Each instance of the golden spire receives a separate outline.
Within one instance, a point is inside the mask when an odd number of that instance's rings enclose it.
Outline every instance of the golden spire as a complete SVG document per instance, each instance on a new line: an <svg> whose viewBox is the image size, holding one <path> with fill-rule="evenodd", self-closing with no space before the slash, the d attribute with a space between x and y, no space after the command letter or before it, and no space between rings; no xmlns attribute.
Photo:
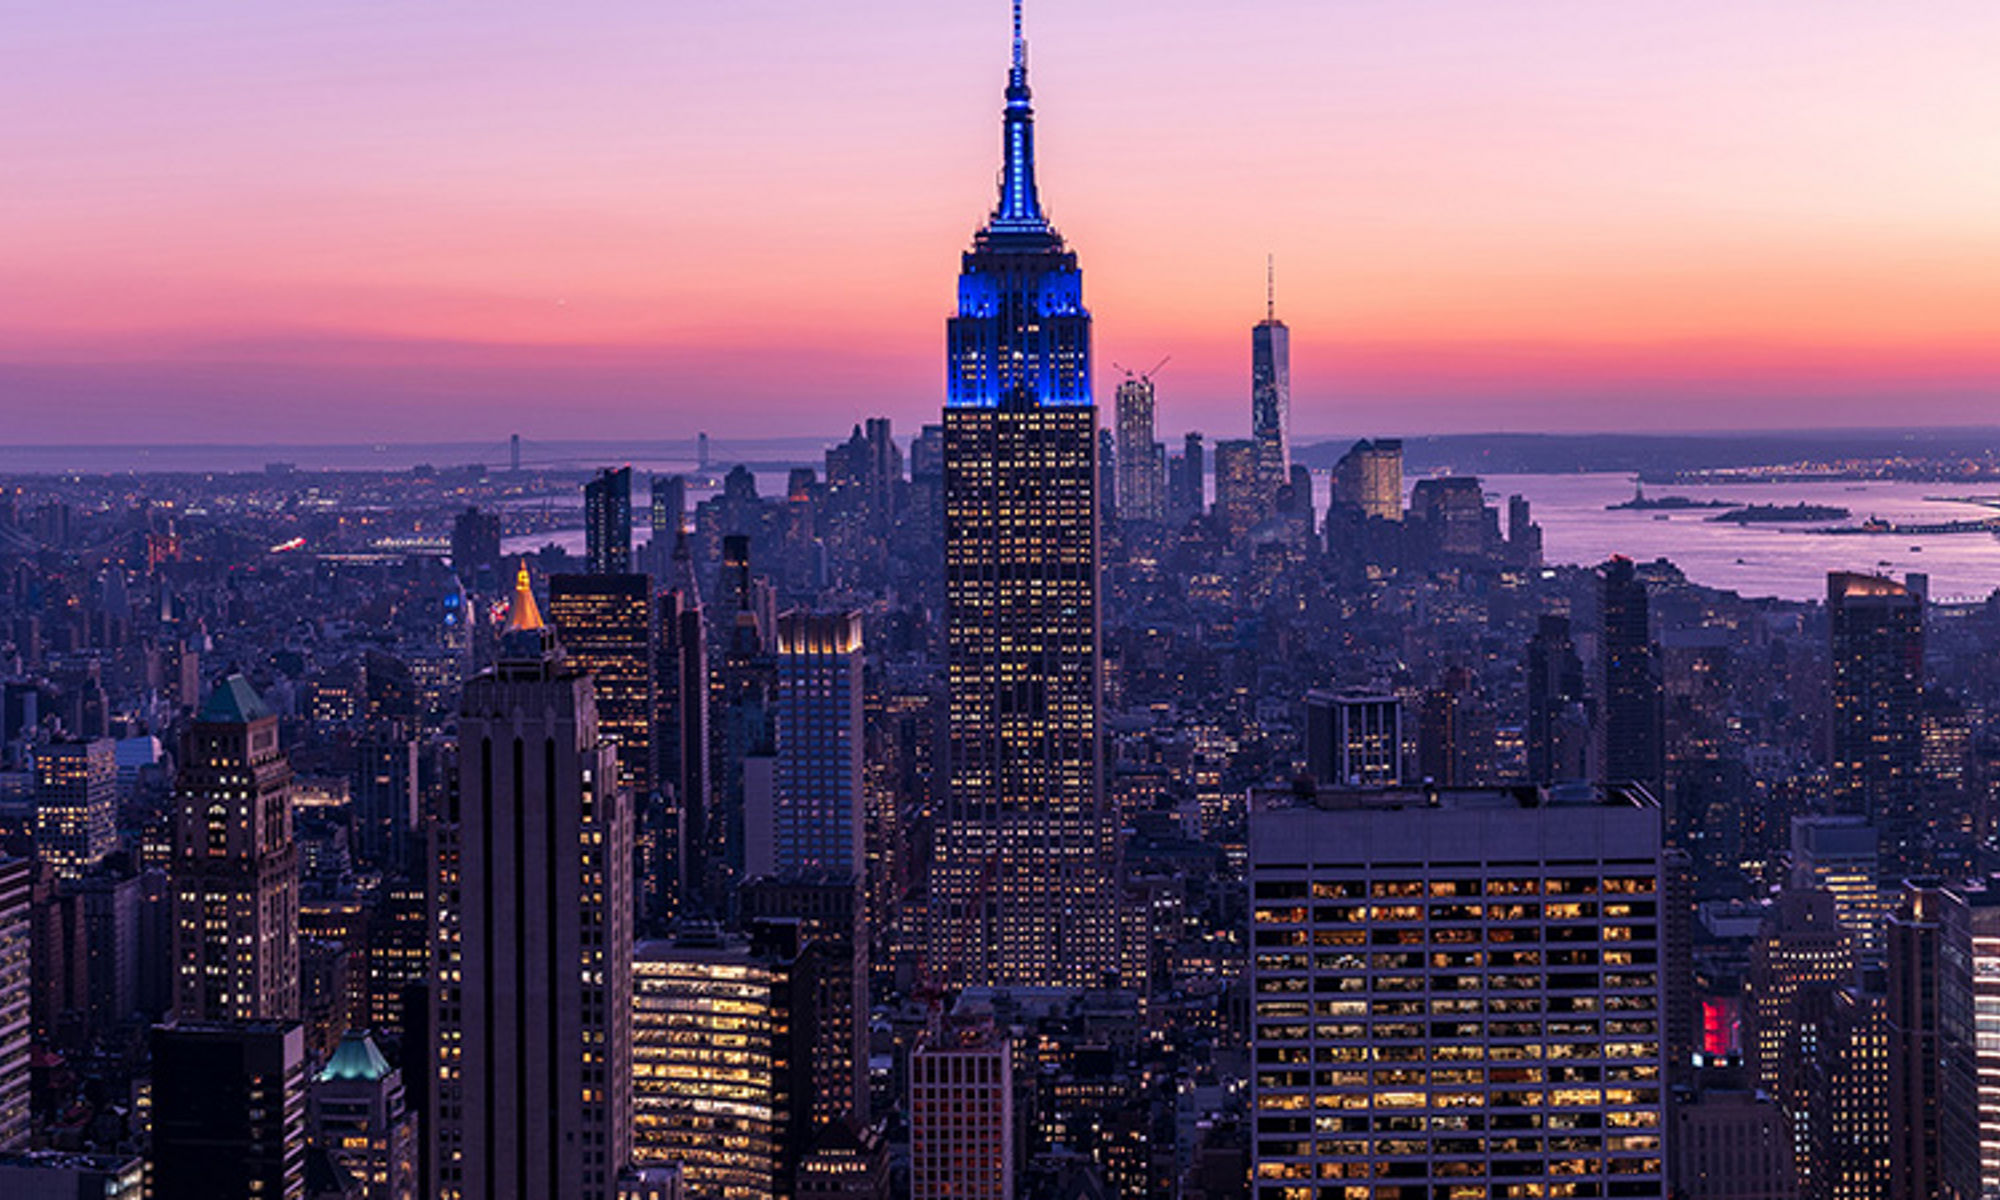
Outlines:
<svg viewBox="0 0 2000 1200"><path fill-rule="evenodd" d="M505 632L541 630L545 626L533 596L529 572L524 556L520 561L517 577L514 598L505 627Z"/></svg>

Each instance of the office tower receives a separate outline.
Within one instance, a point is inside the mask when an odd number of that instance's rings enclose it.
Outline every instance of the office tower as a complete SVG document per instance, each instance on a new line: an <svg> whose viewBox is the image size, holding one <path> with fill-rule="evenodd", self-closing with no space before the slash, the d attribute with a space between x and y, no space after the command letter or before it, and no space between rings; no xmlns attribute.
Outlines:
<svg viewBox="0 0 2000 1200"><path fill-rule="evenodd" d="M1130 520L1157 521L1164 519L1166 510L1165 481L1162 476L1160 449L1154 441L1155 389L1150 375L1134 375L1121 382L1117 388L1115 404L1117 430L1118 504L1121 515Z"/></svg>
<svg viewBox="0 0 2000 1200"><path fill-rule="evenodd" d="M797 1200L890 1200L891 1172L888 1141L876 1128L842 1122L821 1128L800 1166L797 1181Z"/></svg>
<svg viewBox="0 0 2000 1200"><path fill-rule="evenodd" d="M1882 992L1856 984L1828 991L1815 1003L1808 1030L1789 1069L1797 1075L1796 1091L1807 1099L1795 1118L1794 1139L1804 1146L1801 1175L1807 1200L1874 1200L1886 1194L1890 1156L1888 1036Z"/></svg>
<svg viewBox="0 0 2000 1200"><path fill-rule="evenodd" d="M1885 1014L1888 1042L1889 1200L1931 1200L1939 1194L1940 1052L1941 912L1946 899L1937 880L1911 880L1904 882L1896 910L1887 923L1887 997Z"/></svg>
<svg viewBox="0 0 2000 1200"><path fill-rule="evenodd" d="M1011 1042L991 1028L931 1029L911 1052L908 1073L911 1200L1011 1200L1015 1195L1014 1083Z"/></svg>
<svg viewBox="0 0 2000 1200"><path fill-rule="evenodd" d="M474 582L482 569L491 571L497 568L501 556L502 525L499 513L483 512L476 507L468 507L455 518L451 541L452 568L460 579L468 583Z"/></svg>
<svg viewBox="0 0 2000 1200"><path fill-rule="evenodd" d="M306 1070L304 1035L299 1024L258 1020L217 1023L182 1023L155 1027L152 1033L151 1174L151 1200L305 1200L305 1137Z"/></svg>
<svg viewBox="0 0 2000 1200"><path fill-rule="evenodd" d="M1354 444L1336 464L1333 474L1333 505L1358 509L1364 517L1392 521L1403 520L1403 445L1399 439L1364 439Z"/></svg>
<svg viewBox="0 0 2000 1200"><path fill-rule="evenodd" d="M595 575L623 575L631 572L631 470L629 466L615 469L603 468L595 479L585 484L586 572Z"/></svg>
<svg viewBox="0 0 2000 1200"><path fill-rule="evenodd" d="M810 1082L809 1119L815 1129L835 1124L866 1124L868 1117L869 928L859 880L853 875L810 874L748 879L739 892L743 920L752 924L794 923L813 950L812 1004L813 1026L805 1073Z"/></svg>
<svg viewBox="0 0 2000 1200"><path fill-rule="evenodd" d="M33 988L32 885L33 865L26 859L0 857L0 1153L27 1149L30 1137L31 995Z"/></svg>
<svg viewBox="0 0 2000 1200"><path fill-rule="evenodd" d="M678 537L673 559L672 585L658 597L659 661L656 672L658 733L656 742L663 793L669 787L673 794L656 821L649 820L643 837L658 847L657 855L649 855L649 916L658 919L705 907L709 841L708 818L711 804L710 737L710 678L702 600L685 535Z"/></svg>
<svg viewBox="0 0 2000 1200"><path fill-rule="evenodd" d="M642 1166L678 1164L691 1194L737 1200L792 1196L792 1172L808 1135L812 1026L810 970L794 927L760 926L749 940L724 935L712 926L686 922L675 941L647 941L635 947L633 1011L634 1162Z"/></svg>
<svg viewBox="0 0 2000 1200"><path fill-rule="evenodd" d="M1435 685L1425 690L1419 700L1417 716L1417 764L1419 777L1439 787L1466 787L1490 782L1495 773L1494 752L1496 739L1495 716L1474 674L1464 666L1447 667Z"/></svg>
<svg viewBox="0 0 2000 1200"><path fill-rule="evenodd" d="M1837 915L1852 937L1857 963L1882 964L1886 921L1893 899L1879 884L1879 839L1877 831L1859 816L1801 816L1792 818L1790 833L1790 885L1796 888L1824 890L1833 897Z"/></svg>
<svg viewBox="0 0 2000 1200"><path fill-rule="evenodd" d="M767 857L751 865L752 875L793 875L819 873L858 877L864 866L862 623L859 612L819 613L792 611L781 616L778 629L775 785Z"/></svg>
<svg viewBox="0 0 2000 1200"><path fill-rule="evenodd" d="M569 662L592 675L600 731L617 746L619 783L638 801L653 791L657 770L654 748L658 624L655 620L651 578L644 574L616 575L555 575L549 579L549 618Z"/></svg>
<svg viewBox="0 0 2000 1200"><path fill-rule="evenodd" d="M346 1034L314 1078L309 1097L309 1126L311 1143L327 1151L352 1180L360 1184L361 1200L415 1200L419 1193L416 1116L406 1104L401 1071L390 1065L369 1034L357 1031Z"/></svg>
<svg viewBox="0 0 2000 1200"><path fill-rule="evenodd" d="M84 741L58 741L35 749L35 850L37 858L54 866L60 879L76 881L117 847L115 742L103 738Z"/></svg>
<svg viewBox="0 0 2000 1200"><path fill-rule="evenodd" d="M1494 1195L1663 1196L1662 814L1642 790L1585 788L1525 797L1509 790L1321 792L1314 798L1260 796L1250 815L1249 853L1253 936L1251 971L1255 1195L1280 1200L1299 1187L1345 1187L1361 1197L1429 1196L1432 1182Z"/></svg>
<svg viewBox="0 0 2000 1200"><path fill-rule="evenodd" d="M1648 596L1645 582L1637 576L1630 560L1618 555L1604 565L1601 589L1605 779L1614 782L1635 782L1660 795L1665 774L1663 697L1658 647L1650 638Z"/></svg>
<svg viewBox="0 0 2000 1200"><path fill-rule="evenodd" d="M1267 313L1265 319L1252 328L1252 438L1256 448L1257 478L1266 502L1288 481L1290 471L1289 438L1290 382L1289 333L1287 326L1275 316L1274 280L1267 280Z"/></svg>
<svg viewBox="0 0 2000 1200"><path fill-rule="evenodd" d="M300 1013L298 852L294 842L290 765L279 744L279 720L241 674L231 674L212 690L184 741L177 790L172 882L174 893L175 1016L185 1022L296 1020Z"/></svg>
<svg viewBox="0 0 2000 1200"><path fill-rule="evenodd" d="M1096 414L1089 381L1090 323L1075 255L1043 215L1036 191L1026 54L1018 13L1003 125L1004 164L998 205L962 260L958 313L948 325L948 392L945 410L947 781L930 880L928 971L941 983L1097 984L1118 962L1118 847L1101 780Z"/></svg>
<svg viewBox="0 0 2000 1200"><path fill-rule="evenodd" d="M1938 927L1938 1143L1937 1195L1945 1200L1981 1200L2000 1191L2000 1108L1991 1098L2000 1092L2000 888L1991 879L1947 886L1939 892Z"/></svg>
<svg viewBox="0 0 2000 1200"><path fill-rule="evenodd" d="M1868 816L1882 831L1898 867L1914 867L1911 844L1920 834L1924 628L1923 600L1905 586L1881 577L1835 572L1828 575L1828 608L1830 639L1830 799L1836 811Z"/></svg>
<svg viewBox="0 0 2000 1200"><path fill-rule="evenodd" d="M1477 476L1446 476L1420 479L1412 489L1407 517L1414 546L1430 558L1485 559L1497 545L1497 518L1485 505L1483 489Z"/></svg>
<svg viewBox="0 0 2000 1200"><path fill-rule="evenodd" d="M1117 452L1114 432L1107 428L1097 431L1098 444L1096 490L1100 521L1106 523L1115 522L1119 514L1116 486L1117 466Z"/></svg>
<svg viewBox="0 0 2000 1200"><path fill-rule="evenodd" d="M1587 742L1590 721L1581 660L1576 651L1569 620L1562 616L1543 614L1528 647L1526 669L1527 718L1525 732L1527 776L1530 783L1542 784L1587 778L1589 759Z"/></svg>
<svg viewBox="0 0 2000 1200"><path fill-rule="evenodd" d="M1543 560L1541 527L1532 520L1530 502L1523 496L1516 494L1508 496L1507 551L1510 565L1524 570L1541 567Z"/></svg>
<svg viewBox="0 0 2000 1200"><path fill-rule="evenodd" d="M394 870L406 862L410 840L419 826L419 745L402 721L370 724L355 746L355 770L352 778L351 801L352 845L356 858L367 865Z"/></svg>
<svg viewBox="0 0 2000 1200"><path fill-rule="evenodd" d="M591 678L566 659L538 612L523 563L495 666L466 683L459 721L458 782L435 829L434 946L436 1077L432 1161L439 1200L544 1195L609 1200L631 1150L631 986L633 825L628 796L617 784L616 748L600 730Z"/></svg>
<svg viewBox="0 0 2000 1200"><path fill-rule="evenodd" d="M656 548L670 552L674 541L685 528L687 511L686 494L686 480L680 475L656 475L651 479L649 519L651 540Z"/></svg>
<svg viewBox="0 0 2000 1200"><path fill-rule="evenodd" d="M1203 436L1200 432L1188 432L1184 436L1182 453L1177 460L1179 471L1173 481L1175 485L1171 499L1172 516L1177 520L1184 521L1202 515L1207 509L1206 491L1207 469L1206 454Z"/></svg>
<svg viewBox="0 0 2000 1200"><path fill-rule="evenodd" d="M1841 922L1831 893L1819 890L1789 889L1779 895L1752 945L1748 984L1750 1004L1745 1023L1745 1060L1757 1086L1787 1108L1788 1117L1798 1117L1797 1096L1783 1075L1786 1056L1795 1052L1813 992L1829 992L1849 983L1855 971L1852 938Z"/></svg>
<svg viewBox="0 0 2000 1200"><path fill-rule="evenodd" d="M1306 697L1306 773L1318 783L1343 786L1393 786L1403 782L1403 727L1401 699L1393 695L1355 691L1337 693L1314 691Z"/></svg>
<svg viewBox="0 0 2000 1200"><path fill-rule="evenodd" d="M776 655L778 618L773 587L753 571L748 535L724 535L717 615L713 628L721 641L720 665L710 697L711 754L708 878L712 892L724 896L735 882L756 871L747 867L750 835L746 814L753 789L760 798L770 795L770 789L747 787L751 775L762 781L759 767L748 766L753 759L769 760L774 753L776 694L778 690ZM866 438L859 438L857 455L865 462L870 458Z"/></svg>
<svg viewBox="0 0 2000 1200"><path fill-rule="evenodd" d="M1215 449L1215 494L1214 513L1224 535L1231 541L1240 541L1266 514L1269 507L1258 474L1258 445L1253 440L1225 440L1217 443Z"/></svg>

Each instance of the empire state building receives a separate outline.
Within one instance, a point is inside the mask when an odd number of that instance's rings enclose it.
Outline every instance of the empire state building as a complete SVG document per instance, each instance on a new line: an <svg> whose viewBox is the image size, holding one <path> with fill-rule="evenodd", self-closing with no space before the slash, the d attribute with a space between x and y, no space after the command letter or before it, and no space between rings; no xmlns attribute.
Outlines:
<svg viewBox="0 0 2000 1200"><path fill-rule="evenodd" d="M928 970L944 985L1095 986L1119 966L1118 849L1101 779L1096 414L1090 381L1090 317L1083 305L1078 260L1042 212L1034 175L1033 120L1019 2L1014 5L1013 55L1003 120L1003 164L998 205L962 259L957 314L948 323L948 380L944 422L948 676L948 785L930 878Z"/></svg>

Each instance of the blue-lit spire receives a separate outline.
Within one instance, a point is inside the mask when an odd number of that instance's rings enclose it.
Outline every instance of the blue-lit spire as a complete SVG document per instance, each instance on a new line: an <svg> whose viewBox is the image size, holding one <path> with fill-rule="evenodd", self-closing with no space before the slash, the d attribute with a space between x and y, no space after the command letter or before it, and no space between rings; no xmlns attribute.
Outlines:
<svg viewBox="0 0 2000 1200"><path fill-rule="evenodd" d="M1049 227L1039 205L1034 173L1033 118L1027 74L1026 44L1023 32L1021 0L1014 0L1012 58L1003 124L1003 161L999 202L988 228L994 232L1043 232Z"/></svg>

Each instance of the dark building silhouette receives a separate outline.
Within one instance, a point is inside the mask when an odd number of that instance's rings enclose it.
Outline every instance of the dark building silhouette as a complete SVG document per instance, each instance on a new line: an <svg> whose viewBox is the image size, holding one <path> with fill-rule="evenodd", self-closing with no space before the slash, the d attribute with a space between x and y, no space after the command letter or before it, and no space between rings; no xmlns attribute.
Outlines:
<svg viewBox="0 0 2000 1200"><path fill-rule="evenodd" d="M188 1023L154 1028L152 1039L151 1197L157 1200L282 1200L303 1196L306 1150L306 1058L303 1029L296 1023L248 1022L240 1023Z"/></svg>
<svg viewBox="0 0 2000 1200"><path fill-rule="evenodd" d="M710 857L709 817L711 804L710 679L703 605L684 534L674 550L672 583L658 598L659 637L657 743L662 792L672 791L665 804L647 820L640 834L642 845L649 846L647 884L649 917L669 918L691 905L699 908L706 904L706 865Z"/></svg>
<svg viewBox="0 0 2000 1200"><path fill-rule="evenodd" d="M1527 652L1525 751L1529 783L1545 784L1559 780L1579 780L1587 777L1589 720L1583 666L1574 646L1569 619L1558 615L1542 615Z"/></svg>
<svg viewBox="0 0 2000 1200"><path fill-rule="evenodd" d="M1865 815L1882 831L1888 856L1905 864L1919 830L1921 797L1924 625L1923 599L1914 590L1885 578L1836 571L1828 576L1828 609L1830 644L1830 799L1836 812Z"/></svg>
<svg viewBox="0 0 2000 1200"><path fill-rule="evenodd" d="M475 581L482 570L490 572L496 569L501 555L502 524L499 514L482 511L475 507L467 507L454 521L451 545L452 567L461 579L469 584Z"/></svg>
<svg viewBox="0 0 2000 1200"><path fill-rule="evenodd" d="M1614 783L1639 783L1656 797L1664 795L1664 710L1658 646L1650 637L1648 590L1644 581L1637 576L1633 563L1620 555L1604 565L1601 584L1603 731L1604 779Z"/></svg>
<svg viewBox="0 0 2000 1200"><path fill-rule="evenodd" d="M631 467L602 469L598 477L585 485L585 525L587 573L600 575L629 573L632 569L631 552L632 517L631 510Z"/></svg>

